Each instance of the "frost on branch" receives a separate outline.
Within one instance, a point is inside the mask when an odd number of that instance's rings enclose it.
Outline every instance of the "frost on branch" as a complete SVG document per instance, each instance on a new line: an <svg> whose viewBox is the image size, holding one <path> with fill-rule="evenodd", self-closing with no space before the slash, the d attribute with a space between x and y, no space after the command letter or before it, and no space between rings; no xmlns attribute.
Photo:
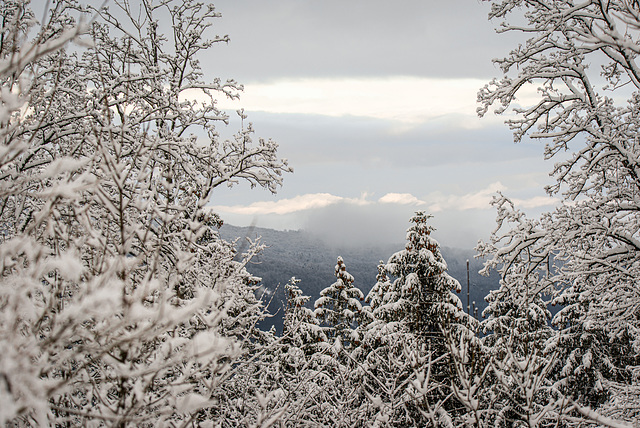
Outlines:
<svg viewBox="0 0 640 428"><path fill-rule="evenodd" d="M559 369L553 371L556 391L582 406L589 406L628 421L636 419L638 407L616 397L616 390L638 391L640 387L634 374L640 364L640 295L636 287L640 271L639 218L640 196L640 149L638 145L640 70L637 63L640 43L640 10L637 2L619 0L586 2L497 0L491 2L490 17L500 24L498 31L524 34L528 40L497 61L505 75L479 90L480 116L496 104L498 114L512 109L515 114L507 120L517 142L527 136L545 141L545 157L557 160L551 173L556 182L545 190L562 198L562 204L536 221L523 219L503 202L498 203L498 221L511 220L514 229L497 229L490 244L480 244L481 253L492 255L486 267L499 267L503 277L502 291L492 294L491 328L499 328L507 302L523 302L510 323L531 329L545 317L538 295L544 292L559 310L552 320L556 328L545 342L541 356L557 358ZM531 84L538 89L537 100L528 105L518 105L516 98ZM572 416L578 421L594 413L576 411Z"/></svg>
<svg viewBox="0 0 640 428"><path fill-rule="evenodd" d="M197 57L220 38L205 39L216 11L193 1L113 2L108 6L116 10L84 8L72 1L53 2L43 23L37 23L24 1L8 1L0 8L3 20L0 60L0 141L0 347L0 423L32 426L101 423L120 426L176 424L224 418L231 409L220 405L220 397L236 389L229 380L236 369L232 362L246 358L262 308L254 293L258 280L245 270L246 262L262 248L256 244L238 258L232 245L219 238L220 219L205 208L215 187L243 179L275 192L288 165L276 156L277 145L271 141L251 142L250 129L242 129L234 141L219 141L214 125L227 119L212 103L198 104L180 99L181 92L196 87L212 95L235 96L236 82L206 82ZM86 9L96 18L87 30L93 45L66 51L63 45L82 30L73 16L82 16ZM268 422L275 411L265 400L244 407L243 414ZM206 135L210 141L204 145L195 135ZM173 34L162 34L159 28L172 28Z"/></svg>

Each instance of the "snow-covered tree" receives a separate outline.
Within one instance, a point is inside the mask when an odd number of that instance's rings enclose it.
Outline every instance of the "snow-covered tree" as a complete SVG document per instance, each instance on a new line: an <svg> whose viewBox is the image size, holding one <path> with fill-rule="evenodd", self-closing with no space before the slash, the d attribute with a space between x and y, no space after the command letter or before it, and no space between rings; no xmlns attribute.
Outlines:
<svg viewBox="0 0 640 428"><path fill-rule="evenodd" d="M328 337L337 341L341 344L340 346L349 348L357 343L358 339L354 325L358 320L362 307L360 302L364 300L364 296L360 289L353 285L354 279L352 275L346 270L346 266L342 257L338 257L335 271L336 281L320 292L320 297L316 300L314 313L317 318L326 324L325 330Z"/></svg>
<svg viewBox="0 0 640 428"><path fill-rule="evenodd" d="M500 194L492 201L498 212L498 225L489 243L480 242L477 248L479 257L487 257L488 261L481 273L486 274L492 269L496 269L501 276L499 289L491 291L486 298L488 305L483 314L482 326L485 336L484 343L493 349L495 353L504 354L507 341L512 347L511 352L518 355L525 355L545 349L546 342L553 333L550 324L551 314L547 308L548 303L542 299L545 295L549 298L554 290L549 279L550 264L553 257L547 252L544 258L539 258L541 254L528 251L527 245L536 241L527 240L527 236L535 235L540 229L539 222L526 218L523 212L516 209L509 199ZM508 247L514 243L521 246L520 251L502 252L502 247Z"/></svg>
<svg viewBox="0 0 640 428"><path fill-rule="evenodd" d="M293 277L285 286L285 292L287 299L287 309L286 307L283 323L283 336L286 342L296 347L312 353L318 348L318 343L327 343L327 337L314 314L314 311L306 306L311 296L304 296L302 290L297 286L302 281Z"/></svg>
<svg viewBox="0 0 640 428"><path fill-rule="evenodd" d="M405 331L401 333L394 329L399 326L392 322L388 323L388 320L384 318L384 313L377 310L384 301L390 297L387 294L391 285L386 270L386 264L381 260L377 266L378 272L376 279L377 281L368 294L365 300L370 306L364 306L361 313L362 317L357 329L357 333L362 342L356 353L357 356L362 356L367 354L372 347L376 347L388 341L390 335L407 333Z"/></svg>
<svg viewBox="0 0 640 428"><path fill-rule="evenodd" d="M253 292L257 281L245 269L246 262L261 248L255 244L235 262L235 249L217 236L218 219L205 208L215 187L244 179L274 192L289 167L275 156L277 145L270 141L251 142L251 127L241 130L233 141L220 141L214 126L227 118L212 102L201 104L185 99L185 91L196 89L210 95L235 96L236 83L206 82L197 58L221 37L208 38L212 20L218 16L213 8L193 1L114 1L108 4L116 10L81 8L75 1L52 2L44 23L37 23L26 1L5 1L0 9L3 21L0 49L0 142L0 308L0 401L0 423L22 425L83 425L98 423L119 426L175 424L216 416L224 420L224 407L219 399L237 365L228 364L243 358L253 338L261 307ZM269 416L268 409L257 406L245 412L249 422ZM95 18L89 26L78 25L72 16L89 9ZM85 43L66 52L64 44L86 31ZM171 28L170 42L160 28Z"/></svg>
<svg viewBox="0 0 640 428"><path fill-rule="evenodd" d="M553 420L557 415L557 403L553 394L554 370L557 365L557 354L547 351L547 341L553 334L550 323L551 315L542 296L549 297L553 291L549 278L551 256L529 251L527 247L535 243L535 239L526 239L535 236L540 226L539 222L527 218L521 211L517 210L509 199L500 194L492 202L498 212L497 227L492 234L490 242L479 242L477 249L480 256L489 258L481 273L486 273L491 269L496 269L501 276L498 290L492 290L486 298L488 305L483 314L483 352L487 357L484 370L489 370L489 387L484 389L484 396L491 396L490 410L486 417L495 424L503 426L523 423L529 426L537 426L544 421ZM500 250L513 244L520 245L520 252L504 252Z"/></svg>
<svg viewBox="0 0 640 428"><path fill-rule="evenodd" d="M410 220L412 225L407 231L407 242L405 249L394 254L390 257L385 267L388 275L395 277L394 281L387 285L383 282L380 288L386 288L381 300L373 311L376 318L389 322L402 322L408 331L425 338L426 341L433 339L437 341L442 338L442 329L457 323L461 324L467 322L467 317L462 311L462 305L459 298L453 292L460 292L461 288L460 283L447 273L447 265L440 252L439 243L430 235L434 228L426 223L430 217L422 211L418 211Z"/></svg>
<svg viewBox="0 0 640 428"><path fill-rule="evenodd" d="M528 264L522 274L528 276L544 264L552 264L548 278L538 278L541 288L551 284L555 289L554 303L564 306L552 320L559 329L548 342L548 351L556 351L560 360L559 390L581 404L612 409L609 403L618 402L612 392L622 389L638 391L637 373L640 362L640 296L635 285L640 274L640 247L638 243L640 195L638 130L640 97L638 58L640 42L640 6L637 2L622 0L600 0L584 2L552 0L532 2L517 0L492 0L490 18L503 21L497 31L522 33L529 39L497 62L505 76L488 84L478 95L481 116L495 103L500 114L512 107L516 117L507 120L517 142L526 136L546 140L545 157L558 159L552 172L557 182L547 188L548 194L562 197L562 203L552 212L542 216L536 228L520 234L497 252L503 259L515 260L526 252ZM516 103L516 97L531 86L538 87L538 100L529 106ZM615 414L622 419L633 420L639 412L638 406L627 401ZM560 153L571 151L569 156Z"/></svg>
<svg viewBox="0 0 640 428"><path fill-rule="evenodd" d="M399 424L415 424L420 425L442 423L452 417L448 410L458 406L451 401L451 376L446 338L448 334L457 339L474 321L463 312L461 303L454 291L460 291L460 284L447 273L447 265L440 252L439 244L431 235L433 229L428 223L429 216L420 210L411 219L412 224L407 231L407 243L405 249L392 255L387 263L378 265L377 282L367 297L372 306L365 312L371 320L361 328L362 345L354 354L362 357L363 365L360 370L369 374L366 380L366 385L377 385L377 390L372 386L368 391L381 412L376 417L387 419ZM397 413L401 407L405 414Z"/></svg>
<svg viewBox="0 0 640 428"><path fill-rule="evenodd" d="M389 278L386 272L385 267L386 264L381 260L377 267L376 284L372 288L366 298L366 302L370 304L369 309L374 310L379 307L384 298L384 296L388 290L390 285Z"/></svg>
<svg viewBox="0 0 640 428"><path fill-rule="evenodd" d="M492 367L489 363L491 350L483 346L473 330L462 330L462 334L454 334L450 331L445 331L445 341L449 354L451 377L450 383L453 396L467 411L457 410L456 425L473 426L496 426L494 416L496 409L496 395L493 391L495 384L495 379L492 375Z"/></svg>

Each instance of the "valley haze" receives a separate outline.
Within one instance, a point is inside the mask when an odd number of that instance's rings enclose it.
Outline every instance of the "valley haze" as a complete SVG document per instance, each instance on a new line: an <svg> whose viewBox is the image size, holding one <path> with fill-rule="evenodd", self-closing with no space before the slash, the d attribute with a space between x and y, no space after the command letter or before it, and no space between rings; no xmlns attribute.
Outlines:
<svg viewBox="0 0 640 428"><path fill-rule="evenodd" d="M342 257L348 270L355 278L354 283L366 296L376 282L377 266L380 261L386 263L390 256L405 247L404 235L400 235L389 241L365 244L352 241L342 244L337 244L333 237L325 237L302 230L281 231L257 227L240 227L224 224L220 230L220 234L225 240L236 241L237 248L246 248L246 239L259 240L267 247L250 263L249 269L251 273L261 278L261 288L258 293L272 316L265 319L260 325L265 329L275 326L278 332L282 332L282 319L286 306L284 286L292 276L302 281L297 285L310 299L307 306L311 307L321 291L336 280L334 268L338 256ZM483 309L487 306L484 297L499 287L499 276L495 271L488 277L478 274L483 265L483 260L475 258L475 250L449 247L445 245L440 249L448 266L448 273L460 282L463 291L458 295L466 309L467 301L467 281L466 260L470 261L470 298L471 310L477 308L477 315L481 319Z"/></svg>

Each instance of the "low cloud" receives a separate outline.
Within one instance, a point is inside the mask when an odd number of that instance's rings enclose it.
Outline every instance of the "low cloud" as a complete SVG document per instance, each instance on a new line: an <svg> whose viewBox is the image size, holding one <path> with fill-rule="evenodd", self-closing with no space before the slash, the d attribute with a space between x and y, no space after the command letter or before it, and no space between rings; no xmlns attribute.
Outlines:
<svg viewBox="0 0 640 428"><path fill-rule="evenodd" d="M378 201L379 203L388 204L411 205L423 205L426 203L413 195L408 193L388 193L382 197Z"/></svg>
<svg viewBox="0 0 640 428"><path fill-rule="evenodd" d="M327 193L317 193L313 194L306 194L287 199L283 199L276 201L265 201L255 202L248 205L222 206L210 206L211 210L218 212L246 215L258 215L277 214L281 215L314 209L322 208L339 203L346 203L358 205L364 205L370 203L366 200L367 194L363 194L360 198L347 198L334 195Z"/></svg>
<svg viewBox="0 0 640 428"><path fill-rule="evenodd" d="M225 221L238 226L256 224L262 227L281 229L304 229L318 236L329 244L338 246L383 244L402 242L409 219L415 211L423 209L434 215L433 224L438 231L438 237L448 245L471 249L480 238L485 239L488 232L494 227L495 211L490 202L496 191L505 191L507 187L498 181L478 191L461 195L449 195L433 194L420 198L410 193L388 193L378 199L364 192L359 198L340 197L329 193L305 194L281 200L256 202L248 205L225 206L221 205L209 207L222 216ZM518 208L534 210L555 205L556 199L543 196L511 199Z"/></svg>
<svg viewBox="0 0 640 428"><path fill-rule="evenodd" d="M557 198L546 196L538 196L530 198L527 199L511 198L512 201L517 208L529 209L536 208L552 206L559 204L560 200Z"/></svg>
<svg viewBox="0 0 640 428"><path fill-rule="evenodd" d="M375 202L368 199L370 195L364 191L359 198L350 198L338 196L328 193L319 193L299 195L292 198L282 199L275 201L261 201L252 203L248 205L236 205L230 206L218 205L209 207L212 211L233 214L254 216L261 215L283 215L324 208L338 204L343 205L362 206L374 204ZM420 206L427 204L410 193L387 193L376 201L380 204L391 205L411 205Z"/></svg>
<svg viewBox="0 0 640 428"><path fill-rule="evenodd" d="M232 214L253 216L264 215L283 215L329 207L337 204L359 206L371 205L377 202L368 199L370 195L364 192L359 198L348 198L326 193L315 193L299 195L292 198L282 199L275 201L260 201L245 205L224 206L220 205L210 207L212 211ZM426 198L428 202L408 193L388 193L376 200L379 205L412 205L418 207L426 206L427 211L434 213L445 211L492 210L491 203L492 197L499 191L504 192L508 189L500 182L496 182L479 191L460 195L449 195L433 194ZM516 206L524 209L537 208L554 205L558 202L557 198L541 196L529 198L511 198Z"/></svg>
<svg viewBox="0 0 640 428"><path fill-rule="evenodd" d="M479 191L462 195L451 195L443 196L439 194L433 195L428 199L432 202L428 205L428 210L433 213L444 211L452 211L483 210L492 209L491 201L496 192L505 192L508 188L499 181L489 185L485 188ZM554 206L560 201L556 198L552 198L547 196L536 196L528 198L510 198L517 208L529 209Z"/></svg>
<svg viewBox="0 0 640 428"><path fill-rule="evenodd" d="M477 192L469 193L462 195L451 195L443 196L437 195L428 199L433 200L428 207L431 212L437 212L453 210L454 211L462 211L474 209L491 209L490 203L493 195L498 191L503 191L507 189L501 182L496 182Z"/></svg>

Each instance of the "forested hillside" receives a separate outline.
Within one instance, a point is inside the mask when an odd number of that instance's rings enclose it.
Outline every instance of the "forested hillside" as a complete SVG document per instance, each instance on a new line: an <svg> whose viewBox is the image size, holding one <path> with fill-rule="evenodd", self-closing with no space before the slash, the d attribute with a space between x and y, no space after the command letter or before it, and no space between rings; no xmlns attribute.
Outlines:
<svg viewBox="0 0 640 428"><path fill-rule="evenodd" d="M349 248L332 247L320 238L304 231L278 231L271 229L251 227L240 227L224 224L220 230L221 236L227 240L238 239L238 246L242 247L247 238L254 240L260 238L265 247L251 262L249 270L262 279L262 284L269 291L262 298L267 301L272 300L268 311L275 316L267 319L261 324L264 328L274 324L280 333L282 329L282 319L286 305L284 285L294 276L301 281L298 286L304 293L314 299L318 297L321 290L335 281L334 267L338 256L342 256L355 279L354 284L367 295L376 282L377 266L380 261L386 261L394 253L404 248L403 237L399 237L398 242L384 245L360 247L356 245ZM475 251L452 248L442 245L442 254L447 263L449 274L458 280L463 287L459 296L466 308L466 289L467 279L466 260L470 261L470 302L476 302L479 318L486 305L484 298L490 291L499 288L499 276L493 271L489 277L477 273L483 268L483 261L475 257Z"/></svg>

